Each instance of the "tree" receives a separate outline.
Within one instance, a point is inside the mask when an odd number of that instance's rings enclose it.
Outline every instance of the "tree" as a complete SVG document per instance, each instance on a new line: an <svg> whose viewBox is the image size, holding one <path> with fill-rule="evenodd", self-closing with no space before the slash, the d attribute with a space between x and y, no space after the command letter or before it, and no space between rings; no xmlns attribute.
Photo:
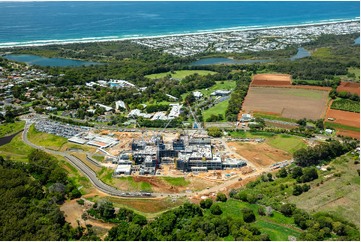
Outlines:
<svg viewBox="0 0 361 242"><path fill-rule="evenodd" d="M303 193L303 189L302 186L298 185L295 185L295 186L293 190L293 195L297 196Z"/></svg>
<svg viewBox="0 0 361 242"><path fill-rule="evenodd" d="M204 209L209 209L212 205L213 204L213 200L209 198L206 199L201 201L200 203L200 207Z"/></svg>
<svg viewBox="0 0 361 242"><path fill-rule="evenodd" d="M98 213L102 218L106 219L110 219L115 217L115 210L113 204L113 203L106 201L100 201L102 202L98 203L97 209Z"/></svg>
<svg viewBox="0 0 361 242"><path fill-rule="evenodd" d="M242 211L243 216L243 220L248 223L254 222L256 219L255 215L252 209L248 208L243 208Z"/></svg>
<svg viewBox="0 0 361 242"><path fill-rule="evenodd" d="M284 168L281 168L278 172L276 176L282 178L284 178L288 176L288 172L287 172L286 168L282 167Z"/></svg>
<svg viewBox="0 0 361 242"><path fill-rule="evenodd" d="M296 206L293 204L285 203L287 204L283 204L280 208L280 212L285 215L285 216L290 217L292 216L294 209L295 211Z"/></svg>
<svg viewBox="0 0 361 242"><path fill-rule="evenodd" d="M217 204L213 204L210 208L211 213L214 215L218 215L222 214L222 211L219 205Z"/></svg>
<svg viewBox="0 0 361 242"><path fill-rule="evenodd" d="M209 128L208 129L208 135L214 137L220 137L222 136L222 132L220 128L216 127L211 127Z"/></svg>
<svg viewBox="0 0 361 242"><path fill-rule="evenodd" d="M291 172L292 178L296 179L297 178L302 176L303 174L302 168L297 166L293 168Z"/></svg>
<svg viewBox="0 0 361 242"><path fill-rule="evenodd" d="M227 198L225 194L223 193L218 193L216 197L216 201L226 202L227 200Z"/></svg>

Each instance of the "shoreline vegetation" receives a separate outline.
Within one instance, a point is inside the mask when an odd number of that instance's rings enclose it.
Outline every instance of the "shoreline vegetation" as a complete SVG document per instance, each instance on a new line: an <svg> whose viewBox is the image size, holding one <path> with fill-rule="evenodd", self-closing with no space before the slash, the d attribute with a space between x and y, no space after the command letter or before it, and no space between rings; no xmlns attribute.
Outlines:
<svg viewBox="0 0 361 242"><path fill-rule="evenodd" d="M348 19L336 20L338 19L322 20L317 22L286 25L276 26L255 26L237 27L225 28L209 30L200 30L199 32L173 33L158 35L147 36L137 35L114 36L94 37L87 37L76 39L66 39L62 40L58 39L54 40L38 40L18 42L10 42L0 43L0 49L23 47L50 46L48 45L64 45L78 43L86 43L109 42L114 42L130 40L155 39L173 37L195 36L200 35L233 33L237 32L258 31L268 30L275 29L286 29L304 27L320 26L327 25L331 25L343 23L351 23L360 21L359 17Z"/></svg>

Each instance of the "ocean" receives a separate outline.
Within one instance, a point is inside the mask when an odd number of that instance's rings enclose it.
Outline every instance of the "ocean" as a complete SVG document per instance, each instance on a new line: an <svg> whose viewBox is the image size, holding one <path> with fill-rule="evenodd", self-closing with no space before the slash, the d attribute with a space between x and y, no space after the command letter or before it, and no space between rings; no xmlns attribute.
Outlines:
<svg viewBox="0 0 361 242"><path fill-rule="evenodd" d="M356 1L347 2L343 1L315 2L242 2L195 2L191 1L185 2L133 2L0 2L0 47L32 45L40 45L54 43L84 42L166 35L240 29L294 25L360 19L360 3Z"/></svg>

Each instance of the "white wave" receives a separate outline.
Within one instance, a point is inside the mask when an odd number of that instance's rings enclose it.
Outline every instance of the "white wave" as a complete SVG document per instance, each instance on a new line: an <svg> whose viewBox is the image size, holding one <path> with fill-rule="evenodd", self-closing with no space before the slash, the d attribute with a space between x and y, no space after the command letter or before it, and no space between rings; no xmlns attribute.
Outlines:
<svg viewBox="0 0 361 242"><path fill-rule="evenodd" d="M273 29L282 28L303 27L315 25L332 24L355 21L359 21L359 17L351 19L332 19L315 21L311 21L305 22L301 24L296 24L277 26L258 25L250 26L238 26L226 28L218 28L206 30L190 31L176 32L172 32L164 34L144 35L138 34L118 36L89 37L66 39L61 40L57 39L51 40L36 40L32 41L12 42L8 42L0 43L0 48L18 47L51 45L62 44L82 43L97 42L113 41L128 40L140 39L149 38L157 38L177 36L192 35L197 35L213 33L220 33L236 31L249 31L256 30Z"/></svg>

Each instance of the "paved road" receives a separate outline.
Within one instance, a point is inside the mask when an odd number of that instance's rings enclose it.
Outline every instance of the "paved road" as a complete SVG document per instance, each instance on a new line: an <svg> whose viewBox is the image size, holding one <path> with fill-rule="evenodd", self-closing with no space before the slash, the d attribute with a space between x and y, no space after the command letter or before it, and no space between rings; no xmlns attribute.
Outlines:
<svg viewBox="0 0 361 242"><path fill-rule="evenodd" d="M86 176L97 189L109 195L116 196L125 197L142 196L142 194L138 193L129 193L121 191L115 188L104 183L100 180L97 178L96 173L92 170L80 160L77 158L66 152L56 151L44 148L44 147L39 146L32 143L28 140L27 135L29 128L32 123L28 121L27 120L22 136L23 141L30 146L37 149L42 150L48 153L55 155L59 155L63 157L68 161Z"/></svg>

